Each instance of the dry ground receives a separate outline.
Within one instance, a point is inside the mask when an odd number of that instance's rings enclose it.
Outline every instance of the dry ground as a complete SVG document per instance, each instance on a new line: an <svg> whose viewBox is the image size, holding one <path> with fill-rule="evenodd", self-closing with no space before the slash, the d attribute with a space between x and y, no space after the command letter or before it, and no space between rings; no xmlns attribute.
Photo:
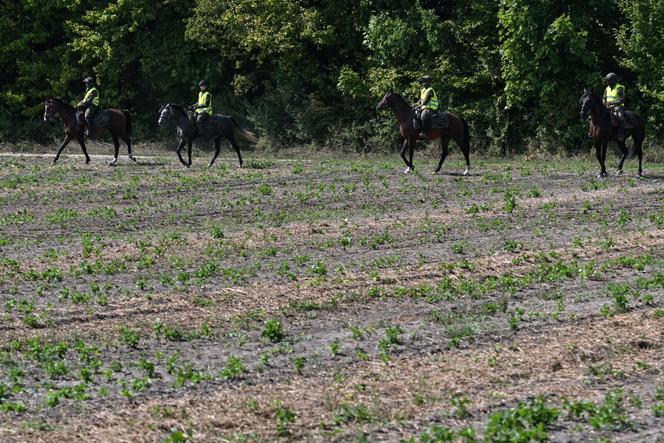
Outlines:
<svg viewBox="0 0 664 443"><path fill-rule="evenodd" d="M428 174L434 159L416 158L417 174L404 175L397 157L350 159L260 159L252 153L242 171L229 156L206 170L207 153L186 170L172 157L148 157L110 169L99 157L86 167L79 158L65 156L57 167L48 166L49 158L0 156L0 436L2 441L486 441L525 441L547 437L554 441L664 441L664 166L646 162L643 180L628 174L596 180L594 161L479 160L470 177ZM443 169L455 172L463 169L455 156Z"/></svg>

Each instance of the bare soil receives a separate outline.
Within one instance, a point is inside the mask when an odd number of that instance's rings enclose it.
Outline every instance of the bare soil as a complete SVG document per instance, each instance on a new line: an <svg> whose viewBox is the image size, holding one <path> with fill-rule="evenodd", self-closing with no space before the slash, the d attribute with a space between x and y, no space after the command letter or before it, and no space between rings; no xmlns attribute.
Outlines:
<svg viewBox="0 0 664 443"><path fill-rule="evenodd" d="M99 157L87 166L77 157L65 157L53 168L47 156L0 156L0 441L35 441L422 441L444 427L454 434L451 441L498 441L491 424L505 410L526 411L537 397L560 414L542 428L551 441L664 441L664 165L647 163L644 179L628 174L595 180L595 163L581 159L550 162L478 160L470 177L461 177L462 159L453 156L442 175L428 175L434 159L416 159L417 173L405 175L397 158L309 159L249 158L243 170L228 156L206 170L206 153L185 170L174 157L146 157L111 168ZM574 416L572 405L592 404L595 409ZM501 423L502 429L521 432L515 424Z"/></svg>

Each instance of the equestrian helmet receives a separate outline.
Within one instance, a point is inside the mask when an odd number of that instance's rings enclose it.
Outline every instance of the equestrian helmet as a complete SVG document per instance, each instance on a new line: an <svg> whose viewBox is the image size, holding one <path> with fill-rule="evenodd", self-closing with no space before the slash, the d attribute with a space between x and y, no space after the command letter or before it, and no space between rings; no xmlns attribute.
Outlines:
<svg viewBox="0 0 664 443"><path fill-rule="evenodd" d="M615 73L611 72L612 73L608 73L604 78L605 81L609 82L618 80L618 76Z"/></svg>
<svg viewBox="0 0 664 443"><path fill-rule="evenodd" d="M94 84L95 82L95 78L91 76L87 76L83 81L84 84Z"/></svg>
<svg viewBox="0 0 664 443"><path fill-rule="evenodd" d="M204 80L202 80L198 83L199 87L203 87L203 86L207 87L207 82Z"/></svg>
<svg viewBox="0 0 664 443"><path fill-rule="evenodd" d="M432 80L430 76L429 75L425 75L419 78L420 82L420 83L425 84L430 84Z"/></svg>

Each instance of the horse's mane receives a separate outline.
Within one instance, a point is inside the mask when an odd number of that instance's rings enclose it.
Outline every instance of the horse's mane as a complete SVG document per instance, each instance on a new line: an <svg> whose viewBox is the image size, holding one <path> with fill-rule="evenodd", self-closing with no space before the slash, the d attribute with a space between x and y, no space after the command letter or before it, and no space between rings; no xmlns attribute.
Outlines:
<svg viewBox="0 0 664 443"><path fill-rule="evenodd" d="M58 98L50 98L46 100L48 100L56 104L66 108L69 109L73 110L74 108L73 106L63 100L62 100Z"/></svg>
<svg viewBox="0 0 664 443"><path fill-rule="evenodd" d="M410 108L410 104L405 100L403 96L396 92L392 91L391 93L395 99L396 99L402 102L402 104Z"/></svg>
<svg viewBox="0 0 664 443"><path fill-rule="evenodd" d="M186 114L186 110L185 107L178 104L173 103L169 103L168 106L169 106L185 114Z"/></svg>

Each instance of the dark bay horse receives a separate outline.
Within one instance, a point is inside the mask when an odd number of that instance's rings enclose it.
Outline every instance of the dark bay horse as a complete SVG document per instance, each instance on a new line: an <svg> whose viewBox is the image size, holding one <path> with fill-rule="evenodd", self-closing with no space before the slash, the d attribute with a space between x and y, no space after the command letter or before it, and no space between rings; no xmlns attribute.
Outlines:
<svg viewBox="0 0 664 443"><path fill-rule="evenodd" d="M404 142L401 152L401 156L407 166L406 173L414 170L413 159L414 148L417 141L421 139L419 136L420 131L413 126L414 111L402 96L394 92L387 92L376 108L377 113L386 108L391 108L400 125L400 134L404 138ZM463 175L468 175L470 170L469 151L470 153L469 134L469 126L462 118L453 113L448 113L449 119L449 126L446 128L431 128L428 133L427 140L434 140L440 137L441 151L442 149L440 160L434 174L439 172L448 153L449 141L453 138L461 149L465 158L466 164L466 168ZM410 151L407 159L406 155L406 150Z"/></svg>
<svg viewBox="0 0 664 443"><path fill-rule="evenodd" d="M581 118L585 120L590 113L592 122L591 133L596 152L596 156L600 164L601 170L597 177L599 178L607 176L605 163L608 144L611 141L616 141L621 151L621 158L617 170L617 174L621 174L624 162L628 155L628 150L624 141L617 140L618 129L612 125L611 116L611 110L604 106L602 99L589 89L585 89L580 101L581 109L580 114ZM638 156L639 165L638 172L638 176L642 176L642 156L643 158L642 146L645 136L645 124L643 119L634 113L625 111L626 117L632 118L634 124L625 127L625 139L632 137L633 141L633 153Z"/></svg>
<svg viewBox="0 0 664 443"><path fill-rule="evenodd" d="M114 158L110 163L111 166L116 166L118 160L120 144L118 138L122 139L126 143L128 151L128 158L133 161L137 161L132 154L130 134L132 123L131 117L128 111L117 109L108 109L104 110L100 110L95 119L92 136L97 136L108 130L112 137L114 145ZM61 100L53 98L45 100L45 108L43 117L45 122L57 115L64 123L65 137L54 158L52 164L57 162L62 151L72 139L76 139L81 147L86 159L85 163L87 164L91 161L86 150L84 132L84 125L79 124L76 117L76 108ZM97 119L101 113L107 113L108 119L99 124L96 123Z"/></svg>
<svg viewBox="0 0 664 443"><path fill-rule="evenodd" d="M257 136L239 125L233 117L229 116L215 115L211 117L204 124L204 131L202 135L198 129L196 124L189 117L187 111L184 107L176 104L168 104L161 107L158 122L160 125L172 118L177 126L177 133L180 138L180 142L177 148L177 154L180 161L185 167L190 167L192 163L192 144L195 138L200 138L206 140L214 139L215 147L215 152L208 166L209 168L213 165L220 152L220 143L222 138L226 138L234 148L237 154L240 166L242 168L243 162L238 144L237 143L235 137L237 133L242 139L251 144L255 144L259 141ZM186 142L188 146L188 162L185 162L180 153Z"/></svg>

